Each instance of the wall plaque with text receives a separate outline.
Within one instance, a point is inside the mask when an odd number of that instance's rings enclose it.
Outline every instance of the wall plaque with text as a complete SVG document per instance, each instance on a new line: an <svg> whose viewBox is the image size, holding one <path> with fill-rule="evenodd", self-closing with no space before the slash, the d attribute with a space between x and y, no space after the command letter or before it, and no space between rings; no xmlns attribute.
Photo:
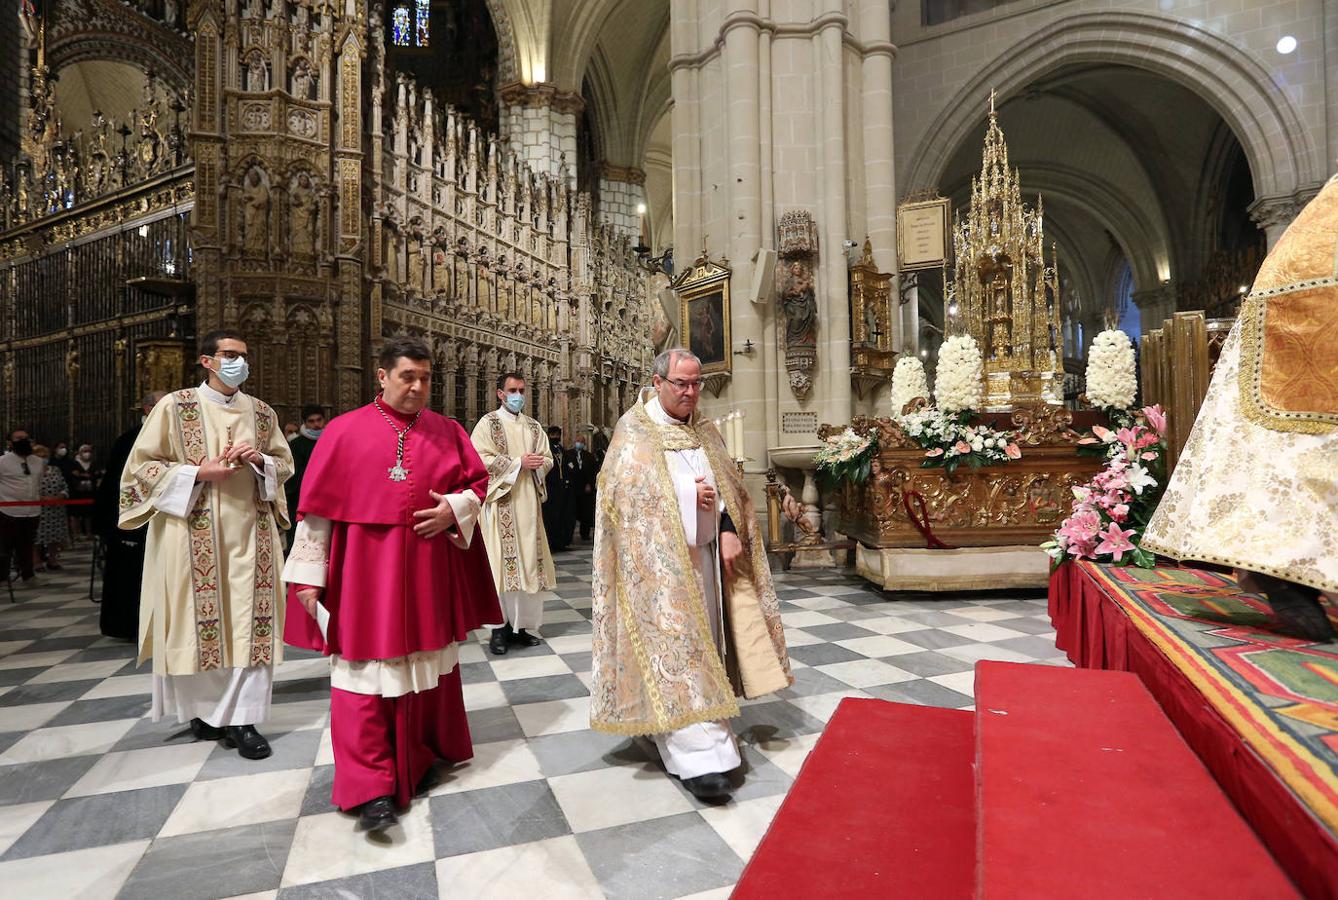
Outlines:
<svg viewBox="0 0 1338 900"><path fill-rule="evenodd" d="M951 202L946 197L902 203L897 208L897 243L899 270L903 272L942 267L948 263L951 250L950 232L951 218Z"/></svg>

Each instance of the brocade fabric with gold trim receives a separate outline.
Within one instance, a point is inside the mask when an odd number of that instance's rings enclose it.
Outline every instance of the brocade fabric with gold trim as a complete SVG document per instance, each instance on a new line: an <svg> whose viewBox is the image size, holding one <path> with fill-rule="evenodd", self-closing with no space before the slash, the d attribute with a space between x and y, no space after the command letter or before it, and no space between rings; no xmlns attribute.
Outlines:
<svg viewBox="0 0 1338 900"><path fill-rule="evenodd" d="M1338 176L1334 177L1296 217L1263 263L1241 311L1241 364L1238 375L1242 414L1252 422L1277 431L1322 433L1338 429Z"/></svg>
<svg viewBox="0 0 1338 900"><path fill-rule="evenodd" d="M593 638L591 724L597 730L623 734L654 734L738 715L736 692L750 698L785 688L792 682L779 607L751 501L717 430L700 416L685 426L657 426L639 401L617 424L599 478L593 573ZM702 586L691 561L665 451L704 447L719 491L744 547L733 576L724 584L725 654L716 647L706 615Z"/></svg>
<svg viewBox="0 0 1338 900"><path fill-rule="evenodd" d="M1178 559L1216 563L1268 574L1338 593L1338 431L1316 434L1276 431L1243 415L1237 382L1242 368L1242 334L1246 321L1238 321L1226 341L1204 403L1164 495L1146 531L1142 547Z"/></svg>

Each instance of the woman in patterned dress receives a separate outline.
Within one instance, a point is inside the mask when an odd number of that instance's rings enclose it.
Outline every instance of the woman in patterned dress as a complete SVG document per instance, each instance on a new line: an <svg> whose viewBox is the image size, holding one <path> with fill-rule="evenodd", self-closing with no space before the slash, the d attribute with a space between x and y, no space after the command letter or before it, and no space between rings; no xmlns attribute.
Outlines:
<svg viewBox="0 0 1338 900"><path fill-rule="evenodd" d="M40 555L39 564L44 558L46 571L58 571L62 569L58 556L59 550L69 543L69 533L67 509L62 505L43 506L40 516L36 538L34 543ZM69 498L68 483L59 468L48 464L44 472L41 488L41 500ZM34 454L45 460L49 459L49 449L43 445L34 446Z"/></svg>

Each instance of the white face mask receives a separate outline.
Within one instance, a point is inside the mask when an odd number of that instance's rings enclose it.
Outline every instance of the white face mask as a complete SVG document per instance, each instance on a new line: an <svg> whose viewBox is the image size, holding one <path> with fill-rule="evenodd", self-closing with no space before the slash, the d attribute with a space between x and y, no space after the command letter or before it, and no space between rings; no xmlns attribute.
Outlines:
<svg viewBox="0 0 1338 900"><path fill-rule="evenodd" d="M67 448L62 447L56 449L55 454L57 458L64 458L68 452Z"/></svg>
<svg viewBox="0 0 1338 900"><path fill-rule="evenodd" d="M242 357L228 359L220 358L216 373L221 381L228 387L237 388L246 381L249 375L249 364L246 358Z"/></svg>

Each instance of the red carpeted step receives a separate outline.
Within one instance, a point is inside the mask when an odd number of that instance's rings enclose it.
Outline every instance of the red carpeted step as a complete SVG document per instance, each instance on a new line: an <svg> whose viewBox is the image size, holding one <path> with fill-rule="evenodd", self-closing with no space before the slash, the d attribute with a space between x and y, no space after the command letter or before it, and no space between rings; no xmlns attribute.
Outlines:
<svg viewBox="0 0 1338 900"><path fill-rule="evenodd" d="M736 898L850 898L896 897L954 900L971 897L974 873L974 718L970 712L860 699L844 699L809 757L732 895Z"/></svg>
<svg viewBox="0 0 1338 900"><path fill-rule="evenodd" d="M1294 888L1135 675L1131 673L981 661L976 670L979 817L978 822L979 896L993 900L1082 896L1086 898L1280 898L1297 896Z"/></svg>

